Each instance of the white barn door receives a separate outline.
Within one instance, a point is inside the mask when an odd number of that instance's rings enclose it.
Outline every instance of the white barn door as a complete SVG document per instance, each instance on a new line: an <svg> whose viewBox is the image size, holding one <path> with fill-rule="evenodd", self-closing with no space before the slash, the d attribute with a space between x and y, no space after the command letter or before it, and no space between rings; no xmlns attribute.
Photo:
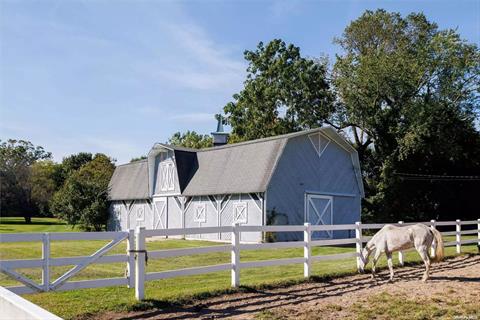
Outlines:
<svg viewBox="0 0 480 320"><path fill-rule="evenodd" d="M305 205L306 213L306 222L308 222L312 225L328 225L333 224L333 197L324 195L312 194L306 194L306 201ZM333 238L333 231L316 231L312 233L312 238L317 239Z"/></svg>
<svg viewBox="0 0 480 320"><path fill-rule="evenodd" d="M162 197L160 198L155 198L154 201L153 210L152 229L166 229L167 227L167 199L166 197Z"/></svg>

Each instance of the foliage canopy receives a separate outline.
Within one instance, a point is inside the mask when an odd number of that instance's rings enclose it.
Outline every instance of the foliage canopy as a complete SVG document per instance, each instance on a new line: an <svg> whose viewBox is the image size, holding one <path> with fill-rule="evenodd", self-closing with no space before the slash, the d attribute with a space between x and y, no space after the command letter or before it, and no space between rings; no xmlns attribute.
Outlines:
<svg viewBox="0 0 480 320"><path fill-rule="evenodd" d="M61 189L54 195L52 202L52 211L60 218L72 225L78 225L83 229L89 231L100 231L106 228L108 217L108 185L115 167L111 159L103 154L96 154L91 161L82 166L68 177Z"/></svg>
<svg viewBox="0 0 480 320"><path fill-rule="evenodd" d="M255 51L245 51L244 56L248 63L247 74L243 90L233 96L233 101L228 103L224 108L227 123L232 126L233 141L249 140L287 133L320 126L327 120L334 110L333 95L326 77L327 71L326 64L317 59L302 58L299 48L291 44L287 45L283 40L275 39L267 44L259 43Z"/></svg>
<svg viewBox="0 0 480 320"><path fill-rule="evenodd" d="M180 146L188 148L198 149L205 148L213 146L213 141L211 136L207 135L198 134L197 132L193 131L188 131L188 130L184 133L177 132L168 140L168 144L176 146Z"/></svg>

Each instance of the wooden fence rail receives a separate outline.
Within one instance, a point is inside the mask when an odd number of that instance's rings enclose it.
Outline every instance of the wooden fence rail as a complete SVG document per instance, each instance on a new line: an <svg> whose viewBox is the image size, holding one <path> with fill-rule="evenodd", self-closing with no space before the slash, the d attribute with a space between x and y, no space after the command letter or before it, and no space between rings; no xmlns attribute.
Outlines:
<svg viewBox="0 0 480 320"><path fill-rule="evenodd" d="M363 224L358 222L354 224L332 225L312 225L308 224L291 226L254 226L238 225L215 227L148 230L141 228L127 232L100 232L0 234L0 243L36 241L42 241L42 259L0 260L0 271L10 276L25 285L6 288L18 294L56 290L70 290L120 285L135 287L135 295L138 300L145 299L145 281L216 272L229 270L231 274L231 286L237 288L240 284L240 273L241 269L294 264L304 264L304 277L310 277L312 262L356 258L357 268L361 267L361 252L363 245L372 237L363 235L363 230L373 230L382 228L385 224ZM231 233L231 242L224 245L149 251L147 255L146 238L161 236L179 236L209 233ZM231 256L231 263L156 272L146 272L146 259L157 259L210 253L215 252L229 252ZM442 232L442 236L455 236L455 241L446 242L444 246L456 246L456 253L461 253L462 245L477 243L480 249L480 219L468 221L440 221L420 222L435 228L439 226L455 226L455 231ZM59 258L51 258L50 245L51 240L59 241L66 240L111 240L106 245L91 255ZM67 281L91 264L110 263L120 263L126 263L126 277L75 281ZM249 250L275 249L280 248L304 248L304 257L254 261L240 261L240 251ZM303 232L303 241L263 243L240 243L242 232ZM312 248L316 246L330 246L355 244L355 252L312 256ZM355 237L340 239L311 239L314 231L336 231L338 230L355 230ZM42 283L39 284L13 270L20 268L42 268ZM54 281L50 279L50 266L74 265L71 269ZM128 241L126 254L104 255L124 240ZM462 239L462 235L472 235L477 233L478 239ZM399 252L399 263L404 264L404 252ZM462 230L462 226L476 225L476 229ZM396 225L413 225L400 221Z"/></svg>

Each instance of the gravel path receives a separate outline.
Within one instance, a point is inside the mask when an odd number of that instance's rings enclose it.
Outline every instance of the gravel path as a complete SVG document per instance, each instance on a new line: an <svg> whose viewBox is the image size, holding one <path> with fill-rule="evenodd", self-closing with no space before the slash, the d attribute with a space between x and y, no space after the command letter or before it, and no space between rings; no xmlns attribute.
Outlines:
<svg viewBox="0 0 480 320"><path fill-rule="evenodd" d="M446 295L455 295L455 298L468 299L463 302L479 303L480 299L480 255L462 256L432 265L431 279L426 283L420 281L424 269L421 265L396 269L396 278L393 284L388 282L388 269L379 273L380 279L378 285L374 285L369 274L344 277L327 281L306 283L283 288L257 291L249 293L240 293L224 295L199 301L195 304L161 310L152 310L141 312L119 313L109 313L98 315L97 319L207 319L218 318L241 319L253 319L261 312L269 311L287 318L305 318L317 310L328 311L328 306L339 305L344 309L362 298L382 292L387 292L391 294L403 294L412 299L418 298L422 299L441 294ZM322 318L335 318L342 317L342 313L337 310L331 310L331 314L323 314Z"/></svg>

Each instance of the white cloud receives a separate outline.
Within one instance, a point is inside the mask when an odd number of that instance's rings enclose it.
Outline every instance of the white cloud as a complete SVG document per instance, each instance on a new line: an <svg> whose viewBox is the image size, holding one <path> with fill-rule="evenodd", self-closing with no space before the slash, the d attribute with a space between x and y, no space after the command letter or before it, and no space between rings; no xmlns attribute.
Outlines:
<svg viewBox="0 0 480 320"><path fill-rule="evenodd" d="M206 90L227 91L231 93L239 89L242 83L245 72L245 66L240 55L236 58L232 58L232 52L225 46L212 40L208 33L199 25L190 22L187 24L177 21L162 21L160 27L167 37L169 41L169 47L170 55L165 55L157 62L153 64L147 63L146 64L140 63L140 68L154 76L170 83L173 82L187 88L197 90Z"/></svg>

